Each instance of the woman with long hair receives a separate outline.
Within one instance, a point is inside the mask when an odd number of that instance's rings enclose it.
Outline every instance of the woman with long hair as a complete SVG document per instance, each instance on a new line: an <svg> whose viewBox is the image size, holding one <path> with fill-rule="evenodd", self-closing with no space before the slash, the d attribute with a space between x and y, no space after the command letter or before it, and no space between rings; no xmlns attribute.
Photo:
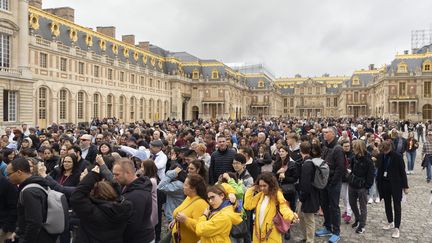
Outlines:
<svg viewBox="0 0 432 243"><path fill-rule="evenodd" d="M414 165L416 157L416 153L419 146L419 145L418 141L414 138L414 133L415 132L411 131L408 133L407 144L406 156L407 160L407 174L412 174L412 173L414 169Z"/></svg>
<svg viewBox="0 0 432 243"><path fill-rule="evenodd" d="M279 155L276 160L273 166L273 174L275 175L279 182L280 187L286 200L288 200L290 206L293 211L296 207L296 193L295 184L299 177L297 167L295 162L291 159L289 155L289 148L284 146L279 149Z"/></svg>
<svg viewBox="0 0 432 243"><path fill-rule="evenodd" d="M75 241L81 243L104 242L123 243L123 234L126 228L129 219L132 213L132 205L129 201L125 200L110 182L104 181L100 181L99 167L95 166L83 179L72 194L70 200L71 207L80 220L80 224Z"/></svg>
<svg viewBox="0 0 432 243"><path fill-rule="evenodd" d="M245 196L244 208L247 210L251 210L255 209L256 217L255 215L253 242L282 243L282 235L275 227L273 220L279 210L285 220L293 221L297 219L297 215L289 208L287 202L279 188L277 180L272 173L264 172L258 176L254 186L247 190Z"/></svg>
<svg viewBox="0 0 432 243"><path fill-rule="evenodd" d="M208 173L203 160L201 160L197 159L199 160L194 160L189 164L187 170L189 175L190 174L197 174L203 177L203 178L207 183L208 181Z"/></svg>
<svg viewBox="0 0 432 243"><path fill-rule="evenodd" d="M153 160L152 159L148 159L143 161L142 160L141 169L141 176L146 176L151 179L150 180L152 184L152 210L151 221L154 227L158 224L158 211L157 190L157 168Z"/></svg>
<svg viewBox="0 0 432 243"><path fill-rule="evenodd" d="M208 203L206 201L207 196L206 183L200 175L196 174L189 174L186 179L183 185L184 194L186 195L186 199L174 210L173 215L174 220L170 224L170 228L172 228L173 238L180 239L180 242L197 242L199 238L196 233L196 226L199 218L208 207Z"/></svg>
<svg viewBox="0 0 432 243"><path fill-rule="evenodd" d="M65 154L62 159L61 162L60 166L55 168L54 169L49 175L61 185L64 186L70 186L74 187L78 185L80 176L78 160L77 161L77 156L73 154Z"/></svg>
<svg viewBox="0 0 432 243"><path fill-rule="evenodd" d="M351 170L348 181L349 185L349 201L352 211L355 216L355 221L352 227L356 229L356 233L360 234L364 233L365 229L367 214L368 189L371 187L374 181L374 165L370 156L367 152L367 149L364 140L355 140L352 144L354 156L350 162L350 166ZM359 204L360 210L359 212L358 204ZM357 205L357 201L359 202Z"/></svg>
<svg viewBox="0 0 432 243"><path fill-rule="evenodd" d="M239 213L235 213L234 209L232 205L228 199L227 195L223 187L219 185L208 187L207 192L207 196L210 207L206 209L202 215L198 220L196 227L196 233L200 238L200 243L214 242L227 243L231 243L230 236L232 225L236 225L241 223L242 221L241 215Z"/></svg>

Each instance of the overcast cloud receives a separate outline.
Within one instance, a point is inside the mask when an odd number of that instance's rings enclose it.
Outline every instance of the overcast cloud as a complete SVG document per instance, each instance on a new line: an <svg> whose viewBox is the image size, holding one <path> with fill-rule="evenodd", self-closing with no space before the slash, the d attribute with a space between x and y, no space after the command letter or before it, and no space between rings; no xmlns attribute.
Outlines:
<svg viewBox="0 0 432 243"><path fill-rule="evenodd" d="M291 77L298 73L304 76L320 76L325 73L333 75L350 75L355 70L365 68L372 63L378 66L391 62L397 52L401 53L411 48L411 30L430 28L432 22L431 17L432 1L428 0L411 1L405 0L366 0L358 1L336 0L308 1L268 0L264 1L252 0L220 0L214 1L198 0L43 0L43 8L68 6L75 9L75 22L86 27L107 26L116 26L117 39L121 39L122 34L135 34L137 41L148 41L170 51L185 51L203 59L215 59L228 63L234 62L263 63L273 72L276 77L285 76Z"/></svg>

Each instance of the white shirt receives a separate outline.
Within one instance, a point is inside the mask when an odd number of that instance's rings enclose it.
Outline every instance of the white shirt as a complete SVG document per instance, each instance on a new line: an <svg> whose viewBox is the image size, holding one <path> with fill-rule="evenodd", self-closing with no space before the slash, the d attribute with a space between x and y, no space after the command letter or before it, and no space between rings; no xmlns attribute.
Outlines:
<svg viewBox="0 0 432 243"><path fill-rule="evenodd" d="M154 160L155 164L158 169L157 173L159 177L160 180L163 180L165 177L166 164L168 159L167 158L167 157L163 151L161 151L156 154L157 155L155 159Z"/></svg>
<svg viewBox="0 0 432 243"><path fill-rule="evenodd" d="M264 196L264 200L263 198L259 211L260 209L259 213L260 211L259 218L259 223L260 227L261 227L264 221L265 213L266 208L269 202L269 198L268 196Z"/></svg>

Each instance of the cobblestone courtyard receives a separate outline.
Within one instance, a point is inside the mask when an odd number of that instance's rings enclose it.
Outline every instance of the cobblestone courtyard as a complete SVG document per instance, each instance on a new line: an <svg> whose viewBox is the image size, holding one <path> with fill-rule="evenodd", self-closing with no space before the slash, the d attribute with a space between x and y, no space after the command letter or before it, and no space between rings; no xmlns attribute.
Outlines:
<svg viewBox="0 0 432 243"><path fill-rule="evenodd" d="M363 242L367 243L374 242L379 243L402 242L422 242L428 243L432 242L432 205L428 204L431 194L432 184L426 183L426 172L421 167L421 152L422 144L417 151L417 156L414 170L414 174L408 175L408 183L410 187L406 202L402 204L402 218L400 230L400 239L394 239L391 237L392 231L386 231L381 228L387 223L384 207L384 202L368 204L368 215L367 220L366 231L363 235L356 234L354 229L351 228L351 224L345 224L342 220L341 229L341 238L340 243L350 242ZM297 242L299 234L297 226L294 226L292 234L293 239L287 242ZM316 227L318 228L322 225L323 217L316 216ZM321 237L314 240L318 243L327 242L328 237ZM341 207L341 213L343 213L343 207Z"/></svg>

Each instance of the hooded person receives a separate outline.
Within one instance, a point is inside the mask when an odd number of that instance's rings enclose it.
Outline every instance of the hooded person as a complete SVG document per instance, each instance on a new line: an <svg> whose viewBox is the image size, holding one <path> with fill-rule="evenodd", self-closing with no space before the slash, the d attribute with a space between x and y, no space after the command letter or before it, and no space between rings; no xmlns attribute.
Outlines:
<svg viewBox="0 0 432 243"><path fill-rule="evenodd" d="M85 243L103 243L107 242L114 243L124 243L123 235L127 227L128 221L132 214L133 206L129 201L124 199L111 183L105 181L101 181L101 176L99 173L99 167L95 166L83 179L72 194L70 200L70 204L80 221L80 225L76 237L76 242Z"/></svg>

